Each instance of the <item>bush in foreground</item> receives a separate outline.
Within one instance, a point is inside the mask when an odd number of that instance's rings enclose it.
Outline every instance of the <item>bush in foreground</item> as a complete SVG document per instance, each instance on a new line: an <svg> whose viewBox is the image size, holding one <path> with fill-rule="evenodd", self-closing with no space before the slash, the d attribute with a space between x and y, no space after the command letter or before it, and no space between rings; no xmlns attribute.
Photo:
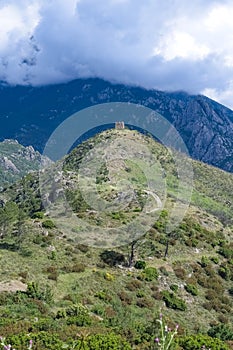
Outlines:
<svg viewBox="0 0 233 350"><path fill-rule="evenodd" d="M198 334L199 335L193 335L182 337L177 338L177 341L181 349L190 350L210 349L213 350L229 350L229 348L224 342L219 339L210 337L211 336Z"/></svg>
<svg viewBox="0 0 233 350"><path fill-rule="evenodd" d="M24 334L11 336L5 339L0 337L2 349L7 350L24 350L28 349L47 350L73 349L92 350L132 350L131 345L120 336L112 333L106 334L99 334L86 336L81 334L77 336L80 338L76 341L70 341L66 343L66 344L59 339L57 335L44 332L34 333L30 334L30 340L28 339L28 335Z"/></svg>

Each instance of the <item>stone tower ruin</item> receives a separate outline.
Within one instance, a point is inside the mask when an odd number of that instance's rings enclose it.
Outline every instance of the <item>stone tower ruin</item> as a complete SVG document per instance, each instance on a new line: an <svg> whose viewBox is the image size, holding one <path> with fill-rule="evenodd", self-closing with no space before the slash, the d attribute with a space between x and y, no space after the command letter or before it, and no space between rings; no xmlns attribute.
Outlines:
<svg viewBox="0 0 233 350"><path fill-rule="evenodd" d="M125 128L124 122L122 121L117 121L119 122L115 122L115 129L116 129L120 130Z"/></svg>

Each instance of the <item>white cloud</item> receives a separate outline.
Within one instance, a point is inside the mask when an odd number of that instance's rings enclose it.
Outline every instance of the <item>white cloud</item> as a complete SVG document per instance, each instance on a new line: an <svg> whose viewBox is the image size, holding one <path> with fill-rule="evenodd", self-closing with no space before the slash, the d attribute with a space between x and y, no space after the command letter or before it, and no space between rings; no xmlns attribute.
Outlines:
<svg viewBox="0 0 233 350"><path fill-rule="evenodd" d="M11 4L4 4L0 9L0 48L2 52L8 51L11 44L14 45L19 40L20 40L31 32L32 33L36 26L39 20L38 12L39 8L37 3L29 4L26 8L24 13L21 8L17 5Z"/></svg>
<svg viewBox="0 0 233 350"><path fill-rule="evenodd" d="M154 51L155 55L161 55L168 61L177 58L190 59L188 60L194 61L204 59L210 53L210 49L206 45L200 44L189 34L185 32L175 31L168 36L167 40L161 40L160 44L156 46Z"/></svg>
<svg viewBox="0 0 233 350"><path fill-rule="evenodd" d="M217 88L208 88L203 90L202 93L203 94L208 97L216 101L220 101L219 102L233 110L233 81L229 81L227 86L226 89L222 90Z"/></svg>
<svg viewBox="0 0 233 350"><path fill-rule="evenodd" d="M45 84L66 81L80 77L95 76L120 82L165 90L186 90L193 93L204 92L221 102L232 106L231 100L233 73L233 3L227 0L197 0L191 4L184 0L168 0L164 2L157 0L105 0L2 0L0 7L0 79L13 84Z"/></svg>

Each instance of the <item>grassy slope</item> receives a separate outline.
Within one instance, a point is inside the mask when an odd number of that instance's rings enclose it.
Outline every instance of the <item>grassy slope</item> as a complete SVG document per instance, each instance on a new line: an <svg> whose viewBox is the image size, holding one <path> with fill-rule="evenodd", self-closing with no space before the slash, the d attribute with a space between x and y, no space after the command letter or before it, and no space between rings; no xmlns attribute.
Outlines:
<svg viewBox="0 0 233 350"><path fill-rule="evenodd" d="M35 200L37 187L34 176L29 175L21 182L2 192L1 196L4 200L9 199L18 202L18 206L27 213L19 229L19 218L13 219L12 224L7 227L8 233L0 239L0 271L1 291L7 281L20 280L26 284L32 281L37 281L41 289L48 285L53 293L53 302L43 307L38 303L12 302L10 298L0 293L0 317L10 319L28 319L33 325L35 316L52 320L58 311L79 302L85 305L92 314L100 317L93 319L93 325L88 330L110 328L125 335L134 343L138 337L146 344L142 334L161 308L171 324L180 323L180 332L189 333L206 332L212 322L232 323L233 319L232 297L228 291L232 286L233 281L232 230L232 195L230 190L233 186L233 175L194 161L195 186L190 207L183 221L170 238L168 258L164 259L166 236L163 229L166 221L166 210L147 234L141 238L136 247L136 259L145 261L148 267L155 267L158 271L158 280L146 281L144 271L133 268L110 266L101 259L102 249L93 248L80 245L76 240L55 228L45 228L41 225L47 218L32 219L33 213L41 209L39 197ZM175 165L166 149L152 140L134 132L134 136L145 143L158 158L166 172L169 190L168 194L167 209L171 205L177 183ZM72 171L72 182L76 181L75 172L79 165L79 160L91 146L108 137L118 136L119 131L110 132L108 131L75 149L66 159L64 169L70 179ZM164 289L172 292L171 285L178 285L178 290L173 294L186 302L186 311L174 310L164 305L163 296ZM131 164L131 173L126 172L124 166L120 169L122 174L139 179L137 185L140 189L144 180L142 172ZM104 226L108 220L111 224L117 224L132 217L130 210L122 216L113 217L108 215L101 218ZM58 324L56 331L63 332L67 326L63 320L53 320L54 326ZM198 295L194 296L186 291L185 287L188 283L197 287ZM113 250L121 253L127 258L130 250L129 246L122 246ZM102 184L106 186L103 195L109 194L109 181L104 178L104 174L100 174ZM78 216L88 217L85 204L79 206ZM231 251L229 257L218 252L223 248ZM220 276L219 271L221 267L227 270L228 276ZM120 134L129 137L133 133L126 130ZM112 169L112 177L117 176L117 171ZM0 325L0 333L8 330ZM97 223L98 218L94 216L90 220ZM141 342L137 349L144 349ZM77 333L75 326L71 333Z"/></svg>

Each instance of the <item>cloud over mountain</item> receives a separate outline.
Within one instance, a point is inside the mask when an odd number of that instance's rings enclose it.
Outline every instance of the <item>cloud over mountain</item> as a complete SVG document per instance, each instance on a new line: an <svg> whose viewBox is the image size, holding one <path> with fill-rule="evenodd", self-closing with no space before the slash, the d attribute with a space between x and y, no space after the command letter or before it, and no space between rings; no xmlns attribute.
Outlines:
<svg viewBox="0 0 233 350"><path fill-rule="evenodd" d="M233 89L233 21L233 5L231 1L223 0L197 0L193 3L182 0L168 0L164 2L157 0L111 0L107 1L97 0L3 0L0 4L0 79L11 84L25 84L40 85L67 81L80 77L100 77L108 80L165 90L184 90L195 93L201 92L233 108L231 100Z"/></svg>

